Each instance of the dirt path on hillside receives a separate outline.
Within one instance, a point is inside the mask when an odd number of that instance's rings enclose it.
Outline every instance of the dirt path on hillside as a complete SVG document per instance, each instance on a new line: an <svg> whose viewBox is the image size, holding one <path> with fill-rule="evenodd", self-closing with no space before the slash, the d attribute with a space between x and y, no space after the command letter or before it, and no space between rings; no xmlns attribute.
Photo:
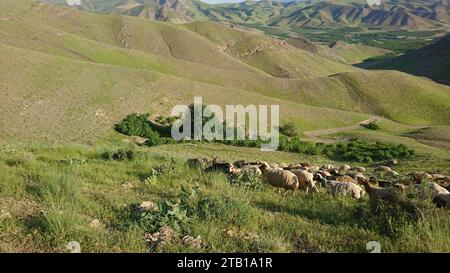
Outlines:
<svg viewBox="0 0 450 273"><path fill-rule="evenodd" d="M333 134L345 131L357 129L361 127L362 126L367 125L373 122L376 122L380 119L377 117L372 117L368 119L360 122L354 125L347 126L343 127L333 128L321 130L311 131L304 132L303 134L309 138L313 140L332 143L337 142L337 140L329 139L324 139L320 136Z"/></svg>

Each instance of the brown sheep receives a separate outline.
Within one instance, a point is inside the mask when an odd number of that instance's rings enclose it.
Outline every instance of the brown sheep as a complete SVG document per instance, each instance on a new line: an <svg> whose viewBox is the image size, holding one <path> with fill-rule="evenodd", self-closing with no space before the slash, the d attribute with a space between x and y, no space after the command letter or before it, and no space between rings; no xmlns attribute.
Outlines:
<svg viewBox="0 0 450 273"><path fill-rule="evenodd" d="M433 177L429 174L425 172L413 172L415 173L410 173L409 175L411 178L411 182L415 184L418 184L422 183L423 180L432 180Z"/></svg>
<svg viewBox="0 0 450 273"><path fill-rule="evenodd" d="M391 202L395 200L395 194L402 192L398 189L394 187L388 188L382 188L373 185L366 179L358 178L358 182L363 185L371 200L381 200Z"/></svg>
<svg viewBox="0 0 450 273"><path fill-rule="evenodd" d="M352 183L357 184L357 181L351 177L347 175L344 175L342 176L333 177L330 179L336 181L341 182Z"/></svg>
<svg viewBox="0 0 450 273"><path fill-rule="evenodd" d="M298 189L299 185L299 182L297 176L291 172L286 170L274 170L270 169L263 172L264 174L264 181L277 188L282 188L286 190L292 190L292 193L293 192Z"/></svg>

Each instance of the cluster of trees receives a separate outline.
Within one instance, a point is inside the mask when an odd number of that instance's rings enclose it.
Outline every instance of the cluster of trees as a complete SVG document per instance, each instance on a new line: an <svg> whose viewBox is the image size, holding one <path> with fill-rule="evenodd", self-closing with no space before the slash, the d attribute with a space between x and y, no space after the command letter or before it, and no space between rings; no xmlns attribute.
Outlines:
<svg viewBox="0 0 450 273"><path fill-rule="evenodd" d="M413 155L415 151L402 144L399 145L381 142L370 142L358 140L354 140L346 143L332 144L318 143L300 140L295 125L290 122L280 127L280 139L278 149L279 151L311 155L322 155L337 160L371 163L377 161L408 157ZM178 143L174 139L170 137L170 127L176 119L160 117L156 122L149 121L149 115L131 114L115 126L116 131L129 136L139 136L147 139L146 145L153 146ZM260 148L265 142L259 138L255 140L215 140L215 142L233 146ZM375 122L367 126L375 130L379 128ZM179 142L194 141L192 140L183 140Z"/></svg>

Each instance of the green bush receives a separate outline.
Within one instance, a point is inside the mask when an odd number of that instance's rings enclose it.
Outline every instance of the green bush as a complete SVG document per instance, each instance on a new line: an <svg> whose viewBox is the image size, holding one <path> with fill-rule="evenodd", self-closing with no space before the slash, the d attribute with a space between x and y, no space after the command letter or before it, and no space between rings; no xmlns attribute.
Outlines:
<svg viewBox="0 0 450 273"><path fill-rule="evenodd" d="M122 149L119 149L119 150L115 152L109 151L104 152L101 154L101 158L105 160L113 160L118 161L129 160L131 161L135 159L136 155L135 156L135 151L131 149L126 150Z"/></svg>
<svg viewBox="0 0 450 273"><path fill-rule="evenodd" d="M132 114L127 116L124 120L119 123L115 125L115 130L123 134L130 136L138 136L149 139L152 139L153 142L156 142L159 137L159 134L153 130L150 121L148 120L149 114L141 115L136 114Z"/></svg>
<svg viewBox="0 0 450 273"><path fill-rule="evenodd" d="M316 143L308 141L301 141L296 135L295 125L291 123L287 123L280 128L281 133L278 151L310 155L322 155L337 160L363 162L369 164L373 162L398 158L405 158L415 154L413 150L402 144L399 145L381 142L372 142L362 141L355 139L346 143L332 144ZM153 146L178 143L172 137L160 137L167 134L168 127L157 127L148 120L148 115L141 115L133 114L128 116L120 123L116 125L116 130L124 134L132 136L135 135L147 138L146 145ZM265 142L260 139L250 140L246 136L246 140L214 140L216 142L239 147L248 147L259 148ZM174 120L170 118L159 117L158 121L168 125ZM377 123L371 123L365 126L373 130L380 128ZM204 117L203 124L210 120ZM190 105L192 115L194 105ZM224 123L224 132L227 127ZM238 129L233 128L234 132ZM155 127L157 131L153 131ZM206 107L202 106L203 110Z"/></svg>
<svg viewBox="0 0 450 273"><path fill-rule="evenodd" d="M217 221L222 222L228 225L231 225L239 227L243 227L253 222L257 214L249 202L244 201L221 195L217 195L215 196L210 196L204 197L199 201L198 206L198 213L199 217L203 219Z"/></svg>
<svg viewBox="0 0 450 273"><path fill-rule="evenodd" d="M187 216L187 211L181 207L179 200L173 201L166 200L165 202L159 203L157 209L148 211L142 212L135 208L132 208L131 216L130 217L138 226L142 228L148 232L157 232L160 228L165 226L170 227L177 232L181 232L190 219Z"/></svg>
<svg viewBox="0 0 450 273"><path fill-rule="evenodd" d="M280 127L279 129L280 133L286 136L290 137L294 137L298 135L299 134L297 129L294 123L290 122L288 122L281 126Z"/></svg>
<svg viewBox="0 0 450 273"><path fill-rule="evenodd" d="M398 145L389 143L381 142L369 142L361 141L357 140L346 143L342 143L336 146L335 157L336 159L348 161L354 161L370 163L374 161L379 161L392 159L397 158L404 158L409 156L414 155L415 151L402 144Z"/></svg>
<svg viewBox="0 0 450 273"><path fill-rule="evenodd" d="M364 127L371 130L378 130L382 128L375 122L370 122L372 123L369 123L365 125L362 126Z"/></svg>
<svg viewBox="0 0 450 273"><path fill-rule="evenodd" d="M368 228L369 230L373 230L384 236L394 239L398 239L419 228L420 224L427 220L429 220L438 217L442 214L431 201L431 197L427 196L423 197L415 192L408 190L406 194L398 194L394 196L394 200L390 202L379 200L371 200L369 204L358 208L355 212L355 219L361 219L361 226Z"/></svg>

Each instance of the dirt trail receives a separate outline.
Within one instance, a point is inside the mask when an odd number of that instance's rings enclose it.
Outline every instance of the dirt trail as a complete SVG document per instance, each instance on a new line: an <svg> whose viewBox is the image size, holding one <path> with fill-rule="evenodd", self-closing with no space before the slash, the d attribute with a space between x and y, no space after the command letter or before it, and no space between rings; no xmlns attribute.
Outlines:
<svg viewBox="0 0 450 273"><path fill-rule="evenodd" d="M324 139L320 137L323 135L327 135L341 132L360 128L362 126L367 125L373 122L376 122L380 119L377 117L371 117L368 119L360 122L354 125L347 126L343 127L333 128L321 130L311 131L304 132L304 135L313 140L325 142L336 142L336 140L328 139Z"/></svg>

